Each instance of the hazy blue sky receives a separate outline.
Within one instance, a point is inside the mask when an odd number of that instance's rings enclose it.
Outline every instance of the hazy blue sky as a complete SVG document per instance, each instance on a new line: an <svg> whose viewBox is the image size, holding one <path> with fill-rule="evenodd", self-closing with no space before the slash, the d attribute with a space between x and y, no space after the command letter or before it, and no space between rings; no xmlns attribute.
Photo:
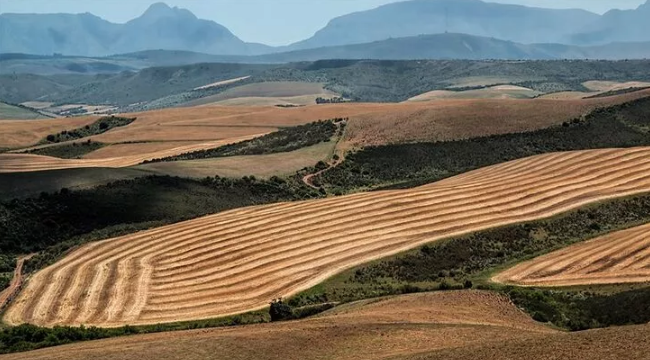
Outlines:
<svg viewBox="0 0 650 360"><path fill-rule="evenodd" d="M331 18L355 11L370 9L397 0L166 0L167 5L188 8L200 18L213 20L227 27L236 35L245 41L265 43L271 45L284 45L307 38L324 26ZM89 12L113 22L123 23L143 13L156 0L0 0L0 13L10 12L29 13L78 13ZM582 8L601 13L613 8L626 9L635 8L646 0L492 0L492 2L519 4L542 7L563 8Z"/></svg>

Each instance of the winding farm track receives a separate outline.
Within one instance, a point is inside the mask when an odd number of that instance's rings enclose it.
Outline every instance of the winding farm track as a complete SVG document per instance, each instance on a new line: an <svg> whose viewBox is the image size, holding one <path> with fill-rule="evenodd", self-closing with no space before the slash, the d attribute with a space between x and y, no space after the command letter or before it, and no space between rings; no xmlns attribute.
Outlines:
<svg viewBox="0 0 650 360"><path fill-rule="evenodd" d="M85 168L94 167L115 168L126 167L136 165L148 160L173 156L195 151L214 148L228 144L249 140L253 138L267 134L267 132L235 138L232 138L182 146L169 149L141 154L107 158L93 159L64 159L46 156L27 154L16 154L10 153L4 154L0 154L0 173L28 172L50 170L74 168Z"/></svg>
<svg viewBox="0 0 650 360"><path fill-rule="evenodd" d="M30 255L18 257L12 280L7 288L0 292L0 311L3 309L20 288L23 282L24 277L22 273L22 269L25 261L33 257L36 254L30 254Z"/></svg>
<svg viewBox="0 0 650 360"><path fill-rule="evenodd" d="M27 322L41 325L82 324L111 327L127 324L147 324L216 317L266 307L271 299L288 296L308 288L345 269L437 240L474 231L551 216L596 201L650 191L650 148L609 149L547 154L496 165L414 189L365 193L313 201L286 203L243 208L83 246L55 264L37 273L5 313L4 320L11 324Z"/></svg>
<svg viewBox="0 0 650 360"><path fill-rule="evenodd" d="M550 253L527 262L522 263L495 276L492 280L497 282L517 284L527 286L566 286L596 284L604 284L650 282L650 224L612 233Z"/></svg>

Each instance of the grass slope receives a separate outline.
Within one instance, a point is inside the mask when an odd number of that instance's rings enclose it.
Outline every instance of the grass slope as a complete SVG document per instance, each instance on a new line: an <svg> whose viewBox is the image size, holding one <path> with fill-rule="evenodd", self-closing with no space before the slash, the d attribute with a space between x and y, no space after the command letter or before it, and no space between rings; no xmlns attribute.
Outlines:
<svg viewBox="0 0 650 360"><path fill-rule="evenodd" d="M44 116L39 113L24 107L17 106L4 103L0 101L0 119L21 120L46 119L49 117Z"/></svg>

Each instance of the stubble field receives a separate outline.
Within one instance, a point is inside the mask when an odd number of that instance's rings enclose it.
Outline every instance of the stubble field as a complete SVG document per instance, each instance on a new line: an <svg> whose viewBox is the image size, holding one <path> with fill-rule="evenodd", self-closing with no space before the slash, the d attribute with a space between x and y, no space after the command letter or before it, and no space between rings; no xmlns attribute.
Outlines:
<svg viewBox="0 0 650 360"><path fill-rule="evenodd" d="M546 217L596 201L650 191L650 148L630 148L546 154L477 170L433 184L413 189L366 193L314 201L278 204L239 209L83 246L55 264L34 275L25 289L5 314L4 321L13 324L28 322L42 325L77 324L112 326L128 324L147 324L217 317L266 307L272 299L291 295L306 289L347 268L440 239L488 228Z"/></svg>

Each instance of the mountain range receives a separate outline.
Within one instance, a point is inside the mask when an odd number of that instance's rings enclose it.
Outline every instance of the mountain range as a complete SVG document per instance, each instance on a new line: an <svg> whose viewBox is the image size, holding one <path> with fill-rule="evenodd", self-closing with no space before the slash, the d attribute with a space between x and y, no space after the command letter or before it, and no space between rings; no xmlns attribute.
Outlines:
<svg viewBox="0 0 650 360"><path fill-rule="evenodd" d="M42 55L60 54L97 57L159 49L196 52L218 55L246 56L249 62L258 62L265 58L271 61L283 58L312 60L317 56L324 58L348 57L353 58L403 58L410 53L416 58L443 58L461 56L474 58L511 58L521 52L523 58L557 58L558 54L567 53L566 58L593 57L599 53L598 46L615 42L650 42L650 0L635 10L612 10L601 16L581 9L557 10L491 3L478 0L412 0L388 4L371 10L354 13L335 18L310 38L287 46L276 47L244 42L223 26L213 21L199 19L189 11L161 3L154 4L141 16L124 24L114 24L89 13L81 14L0 14L0 53L18 53ZM619 45L630 52L645 53L637 48L640 44ZM451 40L455 40L446 54L440 52ZM455 36L424 37L420 35L442 35L449 32ZM576 48L569 45L586 45L590 48ZM611 45L603 53L611 51ZM618 57L630 57L623 53ZM463 39L462 34L471 35ZM562 45L540 45L553 43Z"/></svg>

